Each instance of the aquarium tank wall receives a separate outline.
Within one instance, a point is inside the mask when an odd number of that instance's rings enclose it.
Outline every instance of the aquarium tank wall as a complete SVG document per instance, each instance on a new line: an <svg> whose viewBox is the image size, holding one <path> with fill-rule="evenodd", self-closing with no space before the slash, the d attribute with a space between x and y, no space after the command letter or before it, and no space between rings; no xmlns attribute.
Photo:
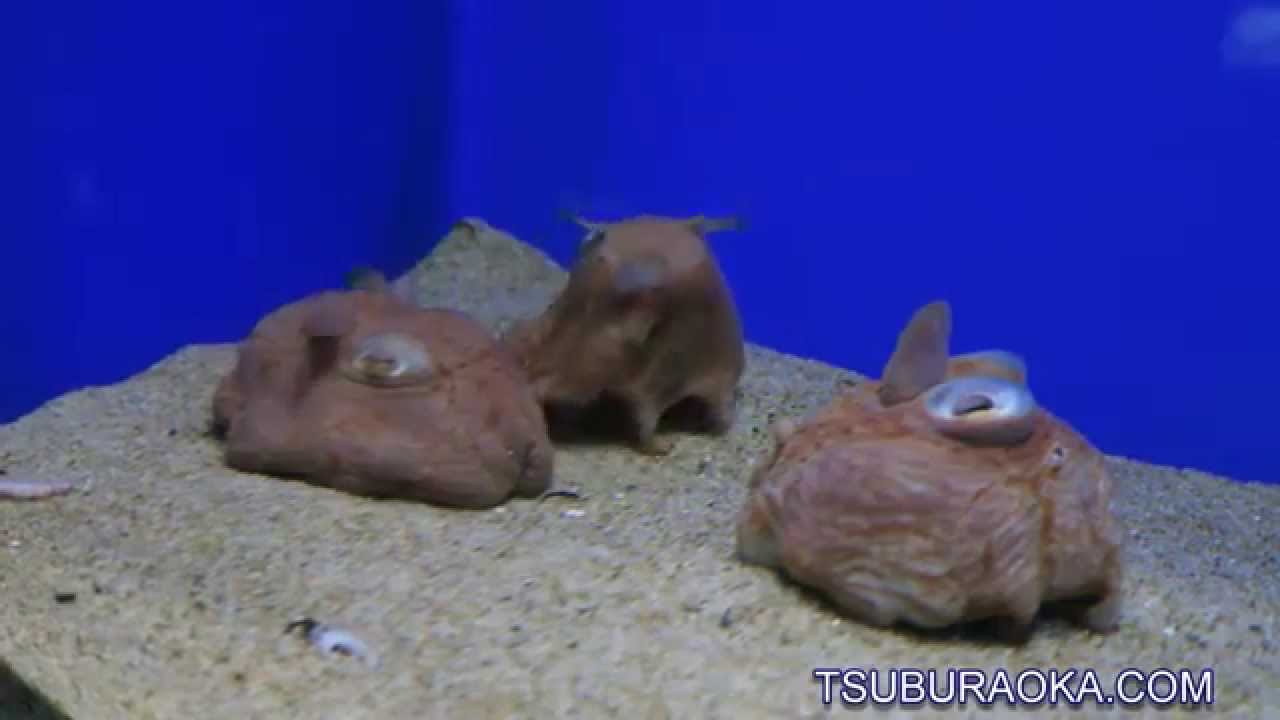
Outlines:
<svg viewBox="0 0 1280 720"><path fill-rule="evenodd" d="M741 216L745 228L711 239L753 342L876 376L910 312L930 300L947 299L957 315L956 351L1001 347L1025 356L1035 396L1109 453L1262 481L1280 481L1270 412L1280 403L1280 353L1271 321L1280 188L1280 10L1233 3L913 3L909 4L396 2L222 3L198 8L144 1L105 8L83 3L25 4L15 27L14 125L7 176L2 421L11 421L66 391L124 380L186 344L235 342L268 310L320 288L340 286L351 267L366 263L398 275L424 256L460 216L479 216L568 264L582 235L564 213L602 220L640 214Z"/></svg>

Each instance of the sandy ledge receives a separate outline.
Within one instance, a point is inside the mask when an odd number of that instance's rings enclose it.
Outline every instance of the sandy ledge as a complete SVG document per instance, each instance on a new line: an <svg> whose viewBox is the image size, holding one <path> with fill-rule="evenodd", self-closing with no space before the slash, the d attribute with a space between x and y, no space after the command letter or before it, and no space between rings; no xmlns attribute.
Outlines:
<svg viewBox="0 0 1280 720"><path fill-rule="evenodd" d="M120 385L72 392L0 431L0 468L84 481L86 492L40 504L0 503L0 659L73 718L826 718L811 671L814 666L1041 668L1213 667L1218 673L1215 715L1248 718L1280 717L1280 486L1245 485L1206 474L1113 459L1119 481L1118 510L1132 531L1126 618L1120 632L1103 640L1056 621L1045 622L1026 648L1005 648L971 636L878 631L842 620L822 603L769 573L734 561L732 525L751 464L766 450L768 415L807 413L857 375L753 346L736 428L726 440L684 437L671 457L661 462L612 448L582 447L559 450L556 486L580 491L582 500L517 501L495 511L459 512L412 504L368 501L297 483L229 472L205 430L214 382L232 364L231 346L191 346ZM563 271L534 249L494 232L474 238L455 233L401 282L426 303L459 306L495 327L539 308L563 282ZM379 669L319 654L281 631L300 613L350 628L376 649ZM0 694L0 717L21 717L18 701ZM1111 716L1190 717L1148 709ZM989 715L971 707L947 716ZM58 603L56 593L75 593L75 602ZM1080 717L1064 708L1044 713Z"/></svg>

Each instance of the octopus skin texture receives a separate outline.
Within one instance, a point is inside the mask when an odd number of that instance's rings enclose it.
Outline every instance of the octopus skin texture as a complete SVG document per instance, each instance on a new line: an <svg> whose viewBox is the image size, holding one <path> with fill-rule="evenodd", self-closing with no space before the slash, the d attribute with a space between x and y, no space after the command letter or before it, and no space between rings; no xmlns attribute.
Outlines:
<svg viewBox="0 0 1280 720"><path fill-rule="evenodd" d="M504 338L521 362L550 416L571 418L570 426L603 405L621 409L625 433L636 451L661 456L672 450L673 440L658 436L659 424L676 405L689 401L701 411L701 429L716 435L725 434L734 422L737 387L745 366L745 346L737 307L705 238L711 232L738 228L736 219L678 218L638 216L609 224L575 219L587 232L564 289L540 316L515 323Z"/></svg>
<svg viewBox="0 0 1280 720"><path fill-rule="evenodd" d="M851 388L805 421L781 420L772 426L775 443L771 456L754 470L746 503L737 521L737 556L746 563L773 568L828 599L847 616L877 627L901 624L930 629L986 619L1007 640L1025 640L1041 607L1053 603L1078 623L1097 632L1114 630L1121 610L1123 530L1110 509L1111 481L1102 453L1067 424L1036 404L1026 384L1026 366L1014 355L999 350L949 357L950 307L940 300L917 310L880 378Z"/></svg>
<svg viewBox="0 0 1280 720"><path fill-rule="evenodd" d="M224 439L226 464L243 472L292 477L360 496L418 501L444 506L479 508L497 506L513 496L535 497L549 488L554 456L543 414L520 367L482 325L459 311L418 308L373 283L370 289L318 293L280 308L264 317L239 347L236 365L219 383L213 399L213 430Z"/></svg>

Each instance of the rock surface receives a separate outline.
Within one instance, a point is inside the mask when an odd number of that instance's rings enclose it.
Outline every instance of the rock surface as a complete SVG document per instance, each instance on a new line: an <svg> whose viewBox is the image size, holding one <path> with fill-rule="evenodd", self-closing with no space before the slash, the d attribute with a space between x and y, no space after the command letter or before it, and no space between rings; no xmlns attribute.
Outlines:
<svg viewBox="0 0 1280 720"><path fill-rule="evenodd" d="M39 503L0 503L0 657L16 675L72 718L827 718L812 671L817 666L1008 669L1094 668L1106 683L1122 668L1215 670L1214 715L1258 719L1280 708L1280 486L1246 485L1218 477L1111 458L1117 479L1117 511L1131 532L1126 609L1119 632L1103 639L1056 620L1043 621L1026 647L1004 647L970 631L929 634L876 630L843 620L818 598L733 558L733 526L752 464L767 450L769 416L807 414L858 375L751 346L735 428L725 439L680 436L669 458L648 458L619 447L583 446L559 448L554 485L580 496L513 501L494 511L462 511L356 498L323 488L229 471L207 429L212 388L234 359L231 346L191 346L122 384L70 393L0 430L0 468L83 483L80 493ZM427 304L460 307L495 329L542 308L563 281L563 271L535 250L496 232L452 235L397 285ZM376 654L376 666L322 653L284 628L302 614L353 632ZM8 688L0 671L0 718L30 717L31 695ZM971 704L948 717L991 714ZM1047 715L1079 716L1064 705ZM1157 715L1191 716L1190 708Z"/></svg>

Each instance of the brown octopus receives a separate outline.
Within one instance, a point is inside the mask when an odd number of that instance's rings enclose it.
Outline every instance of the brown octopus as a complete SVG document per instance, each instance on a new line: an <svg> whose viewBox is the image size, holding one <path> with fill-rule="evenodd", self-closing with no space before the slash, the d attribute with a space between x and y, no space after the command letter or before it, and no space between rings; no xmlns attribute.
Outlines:
<svg viewBox="0 0 1280 720"><path fill-rule="evenodd" d="M748 563L779 569L799 584L818 591L854 619L882 628L899 622L923 628L937 628L967 621L990 620L1007 640L1025 639L1042 604L1055 603L1087 628L1106 633L1115 627L1121 607L1123 531L1110 510L1111 480L1101 453L1067 424L1038 406L1026 384L1026 367L1016 355L998 350L950 357L951 310L941 300L918 310L902 333L879 382L862 383L801 424L787 419L774 424L774 454L755 471L737 529L737 553Z"/></svg>
<svg viewBox="0 0 1280 720"><path fill-rule="evenodd" d="M737 386L746 362L743 335L735 303L705 239L709 232L737 228L736 219L676 218L641 216L613 223L597 223L574 218L587 232L565 288L541 316L516 323L504 338L523 363L541 401L553 417L579 419L601 405L622 409L635 449L657 456L672 450L672 440L657 436L659 424L673 407L691 400L703 413L703 428L716 435L731 428L735 411Z"/></svg>
<svg viewBox="0 0 1280 720"><path fill-rule="evenodd" d="M447 506L479 508L497 505L514 496L537 496L550 485L553 464L552 449L543 414L520 367L482 325L458 311L420 308L387 292L385 283L367 283L371 289L319 293L277 309L263 318L239 348L236 366L218 385L213 402L214 430L224 437L226 463L240 471L292 477L361 496L412 500Z"/></svg>

